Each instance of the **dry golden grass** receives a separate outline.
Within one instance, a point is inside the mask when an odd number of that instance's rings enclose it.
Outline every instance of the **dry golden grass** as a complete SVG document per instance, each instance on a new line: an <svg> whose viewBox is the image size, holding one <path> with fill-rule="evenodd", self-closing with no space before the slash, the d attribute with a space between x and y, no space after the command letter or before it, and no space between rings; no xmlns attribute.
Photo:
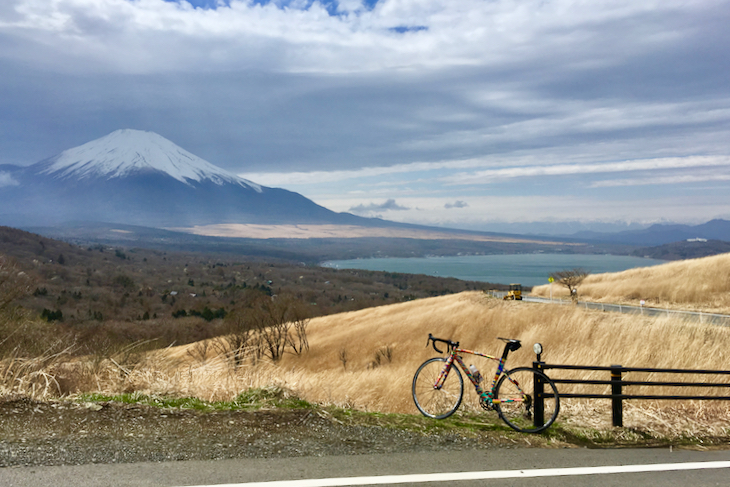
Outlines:
<svg viewBox="0 0 730 487"><path fill-rule="evenodd" d="M284 387L311 402L351 407L369 411L417 413L410 394L412 377L419 364L437 354L425 346L428 334L460 341L464 348L500 355L503 344L497 340L498 336L522 339L524 347L509 357L508 368L530 364L534 358L531 345L538 340L546 347L543 359L550 363L685 368L730 369L730 329L671 320L586 310L575 307L500 301L477 292L456 294L313 319L309 327L310 351L300 356L289 355L276 365L266 362L234 368L226 356L217 355L213 346L188 345L149 354L132 366L107 363L104 373L95 373L92 390L110 393L129 391L199 397L208 400L231 399L246 388L273 385ZM730 425L730 409L723 403L651 403L628 401L625 406L624 425L676 434L722 434ZM611 427L610 405L607 400L564 400L560 421L593 427ZM552 376L607 379L607 373L551 371ZM494 369L493 362L476 357L473 361L488 379ZM467 383L467 408L477 408ZM593 391L608 392L608 386L593 386ZM646 393L671 393L654 388ZM639 379L636 373L628 379Z"/></svg>
<svg viewBox="0 0 730 487"><path fill-rule="evenodd" d="M477 291L414 301L312 319L308 329L310 350L299 356L287 355L277 364L261 361L236 367L214 340L145 353L129 350L107 359L69 361L61 355L23 362L11 359L0 364L0 395L21 394L39 398L74 392L99 392L109 394L132 392L196 397L207 400L229 400L250 387L280 386L311 402L357 408L361 410L418 414L411 397L411 382L418 365L437 354L426 346L428 334L459 341L462 347L499 356L504 345L496 337L522 339L524 348L510 355L508 369L533 362L532 344L538 340L546 348L542 358L549 363L587 365L730 370L730 328L682 321L676 318L629 315L588 310L576 307L501 301ZM650 305L730 312L730 254L706 258L589 277L580 288L581 297L589 300L636 303L644 298ZM665 402L625 401L624 425L671 435L726 435L730 424L729 402ZM560 420L575 427L611 428L609 400L567 400L562 401ZM626 379L725 382L730 377L672 377L632 373ZM608 372L580 372L548 371L552 377L607 380ZM608 386L559 386L561 392L589 391L607 394ZM476 365L489 380L495 364L484 358L465 361ZM631 388L630 393L678 394L669 388ZM728 395L725 389L681 390L679 394ZM467 382L465 409L477 408L472 390ZM547 286L534 289L534 294L546 294Z"/></svg>
<svg viewBox="0 0 730 487"><path fill-rule="evenodd" d="M354 225L318 225L314 224L306 225L223 224L212 224L178 228L167 228L171 230L200 235L224 237L265 239L275 238L295 239L325 238L366 238L378 237L419 239L432 240L436 239L457 240L465 240L487 242L524 243L550 245L558 245L579 246L579 244L561 242L556 240L544 240L474 234L472 233L445 232L421 229L408 229L389 227L366 227Z"/></svg>
<svg viewBox="0 0 730 487"><path fill-rule="evenodd" d="M630 269L624 272L589 275L578 288L580 300L639 305L640 300L646 300L646 306L709 312L713 313L730 314L730 253L708 257L674 262L652 267ZM547 297L551 294L549 284L533 288L532 295ZM567 289L553 283L553 297L568 297Z"/></svg>

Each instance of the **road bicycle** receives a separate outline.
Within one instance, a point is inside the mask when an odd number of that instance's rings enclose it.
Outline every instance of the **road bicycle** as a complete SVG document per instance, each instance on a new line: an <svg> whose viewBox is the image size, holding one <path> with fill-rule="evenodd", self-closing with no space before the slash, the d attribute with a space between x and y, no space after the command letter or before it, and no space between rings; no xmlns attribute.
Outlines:
<svg viewBox="0 0 730 487"><path fill-rule="evenodd" d="M438 341L447 345L447 357L434 357L426 361L418 368L413 379L412 392L416 407L425 416L437 419L443 419L452 415L461 406L464 390L464 382L459 368L474 385L480 406L487 411L496 411L501 419L512 428L520 432L537 433L544 431L554 423L559 411L559 396L553 381L541 371L524 366L507 371L505 364L509 353L521 348L520 340L501 338L506 344L501 358L482 353L459 348L459 342L437 338L429 334L426 346L431 344L438 353L444 353L435 346ZM489 389L484 388L481 373L472 365L467 367L463 358L464 353L497 361L497 369Z"/></svg>

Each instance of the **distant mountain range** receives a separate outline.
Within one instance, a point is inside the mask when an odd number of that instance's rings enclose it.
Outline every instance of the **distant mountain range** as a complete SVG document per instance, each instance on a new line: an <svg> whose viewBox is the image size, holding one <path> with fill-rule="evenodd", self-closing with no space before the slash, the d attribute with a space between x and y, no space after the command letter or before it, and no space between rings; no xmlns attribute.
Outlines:
<svg viewBox="0 0 730 487"><path fill-rule="evenodd" d="M474 235L474 241L485 235L493 236L492 243L466 243L458 248L451 244L436 246L421 245L409 252L429 254L440 253L527 252L556 247L537 235L521 236L518 244L513 235L485 232L470 232L405 224L335 212L316 204L300 194L283 189L266 187L239 177L200 158L153 132L126 129L117 131L29 166L0 165L0 224L27 229L46 227L46 234L53 233L49 228L65 227L74 231L96 236L106 224L135 226L134 235L147 235L140 228L188 228L196 225L235 224L297 225L314 224L338 225L347 233L347 226L416 229L429 233L420 237L427 240L449 241L449 236L433 236L433 230L448 234ZM564 237L551 236L549 240L569 241L594 245L565 247L562 252L606 251L628 253L638 247L653 247L693 239L730 241L730 221L713 220L701 225L654 225L645 229L614 233L580 232ZM680 255L687 250L659 250L671 255ZM401 232L401 238L412 238L411 234ZM102 226L78 225L91 222ZM152 240L163 238L155 232ZM384 244L380 241L377 246L381 251Z"/></svg>
<svg viewBox="0 0 730 487"><path fill-rule="evenodd" d="M650 247L642 247L632 252L632 255L640 257L646 257L663 260L680 260L705 257L725 253L730 253L730 242L717 240L691 239Z"/></svg>
<svg viewBox="0 0 730 487"><path fill-rule="evenodd" d="M188 226L202 224L236 222L277 224L288 223L318 223L367 225L370 220L344 213L336 213L318 205L300 194L282 189L265 187L232 174L186 151L158 134L136 130L118 130L108 135L27 167L0 164L0 224L15 226L54 226L70 221L97 221L156 227Z"/></svg>
<svg viewBox="0 0 730 487"><path fill-rule="evenodd" d="M570 238L607 243L641 246L656 246L693 239L730 241L730 221L719 219L715 219L706 223L694 226L677 224L655 224L645 229L613 233L593 232L579 232L571 235Z"/></svg>

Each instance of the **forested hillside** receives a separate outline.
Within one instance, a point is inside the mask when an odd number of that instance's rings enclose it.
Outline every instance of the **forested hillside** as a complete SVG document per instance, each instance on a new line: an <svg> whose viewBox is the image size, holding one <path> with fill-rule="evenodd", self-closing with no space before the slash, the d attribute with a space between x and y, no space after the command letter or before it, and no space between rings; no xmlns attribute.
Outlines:
<svg viewBox="0 0 730 487"><path fill-rule="evenodd" d="M0 264L6 273L6 285L25 292L14 297L13 305L19 305L30 314L30 318L53 323L58 329L83 334L81 344L85 346L92 336L103 335L105 340L132 343L139 340L154 340L157 346L185 343L225 333L229 325L225 318L233 313L239 313L263 297L296 308L299 315L311 317L469 290L495 288L500 285L426 276L365 271L340 270L281 262L267 262L229 254L212 254L172 252L98 245L82 247L7 227L0 227Z"/></svg>

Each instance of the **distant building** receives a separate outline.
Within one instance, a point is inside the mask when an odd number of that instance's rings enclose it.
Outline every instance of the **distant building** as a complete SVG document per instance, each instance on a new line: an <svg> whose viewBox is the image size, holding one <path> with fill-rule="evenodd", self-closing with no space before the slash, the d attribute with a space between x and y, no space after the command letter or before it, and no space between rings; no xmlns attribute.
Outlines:
<svg viewBox="0 0 730 487"><path fill-rule="evenodd" d="M687 239L687 242L707 242L707 239L703 238L694 238L690 239Z"/></svg>

